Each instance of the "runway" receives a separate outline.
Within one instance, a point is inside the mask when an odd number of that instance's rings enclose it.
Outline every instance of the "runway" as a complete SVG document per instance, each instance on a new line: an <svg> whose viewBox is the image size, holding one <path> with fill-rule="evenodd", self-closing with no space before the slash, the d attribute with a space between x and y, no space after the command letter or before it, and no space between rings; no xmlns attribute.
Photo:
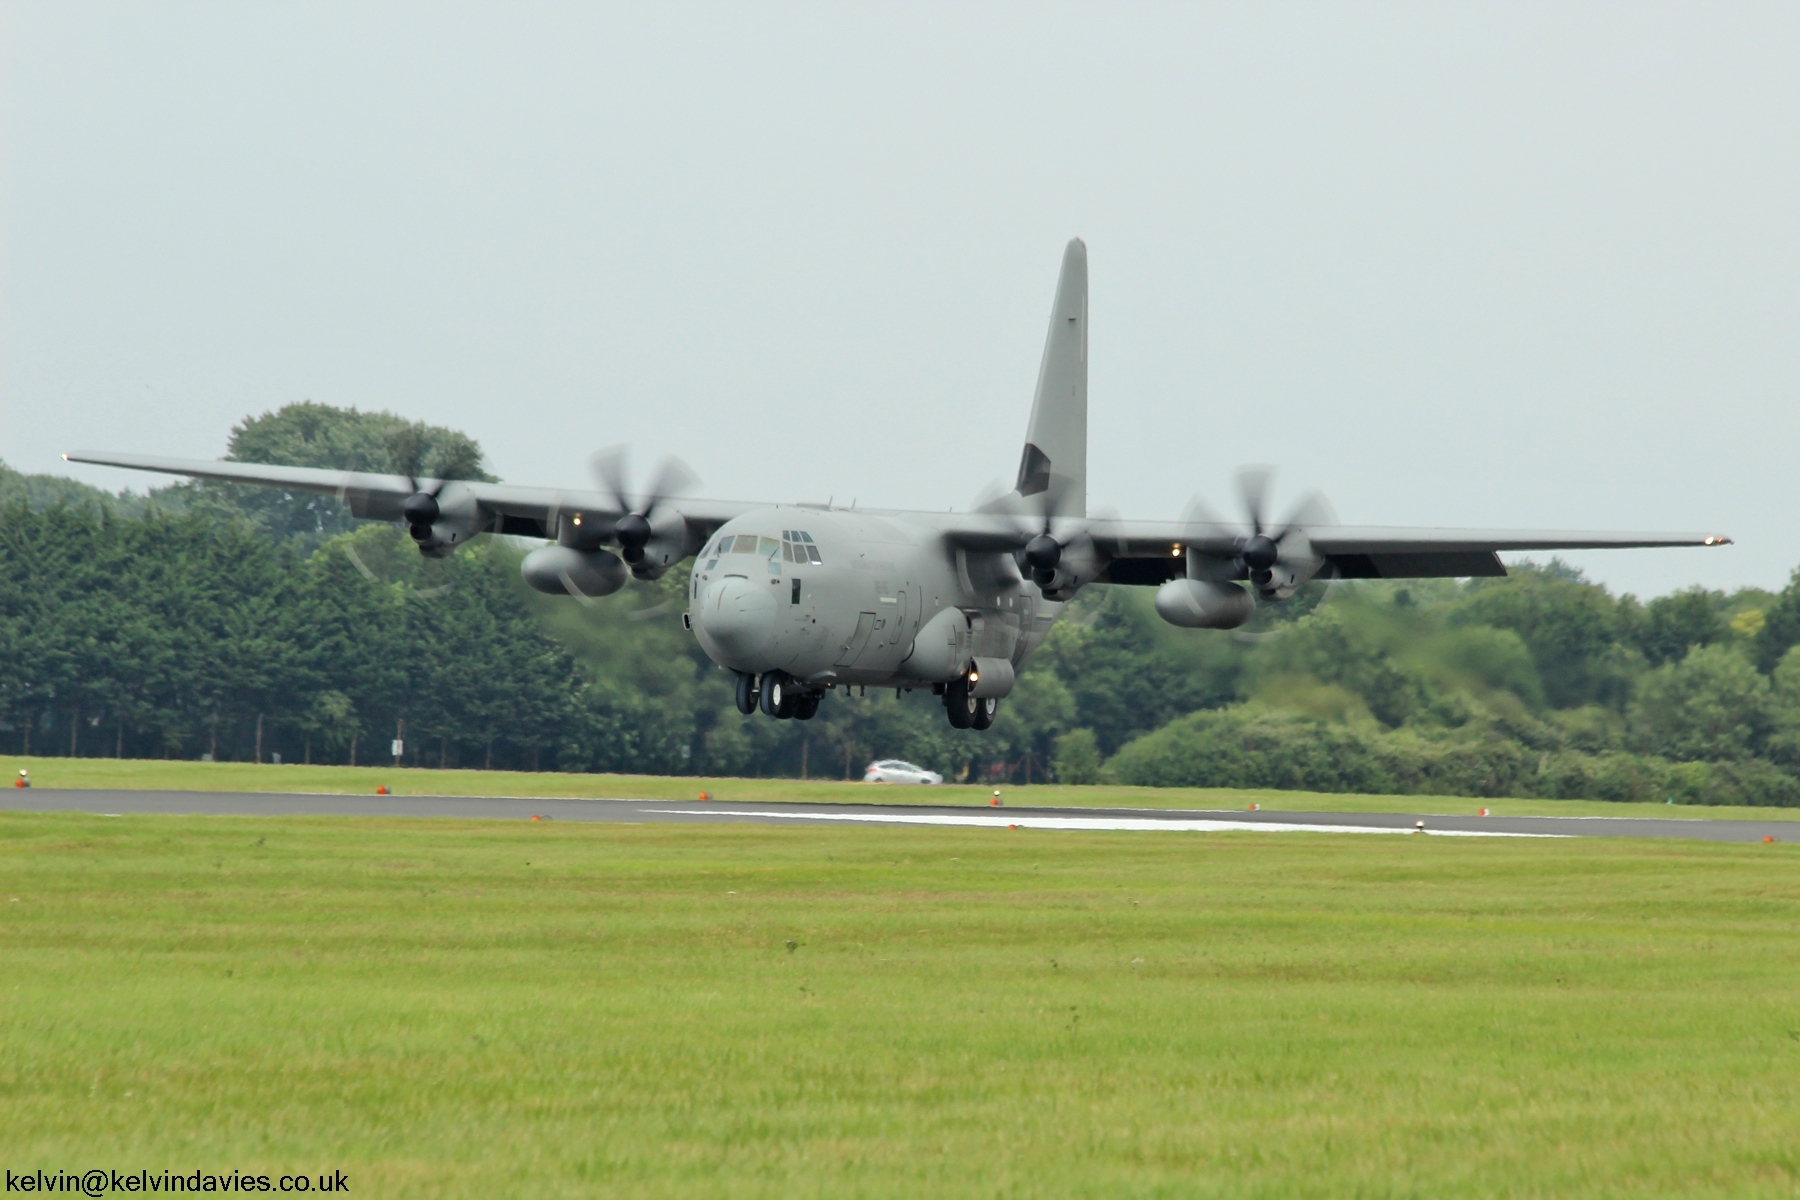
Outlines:
<svg viewBox="0 0 1800 1200"><path fill-rule="evenodd" d="M1202 832L1232 831L1397 834L1418 832L1436 836L1545 838L1612 836L1680 838L1741 842L1800 840L1800 822L1672 818L1550 817L1485 817L1398 813L1348 813L1211 810L1169 810L778 803L714 803L620 799L572 799L65 789L13 789L0 794L0 810L135 815L283 816L292 815L461 818L515 820L542 819L593 822L816 824L1011 828L1069 831Z"/></svg>

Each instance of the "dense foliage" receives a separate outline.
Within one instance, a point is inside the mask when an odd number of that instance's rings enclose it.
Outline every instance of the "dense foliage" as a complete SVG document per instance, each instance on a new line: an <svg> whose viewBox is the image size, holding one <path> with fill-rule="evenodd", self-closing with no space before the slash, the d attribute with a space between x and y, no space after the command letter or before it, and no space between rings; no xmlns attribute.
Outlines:
<svg viewBox="0 0 1800 1200"><path fill-rule="evenodd" d="M905 756L952 776L1333 790L1800 804L1800 570L1781 593L1691 590L1639 604L1553 563L1492 580L1315 586L1241 634L1180 631L1155 618L1147 589L1089 588L1029 664L991 731L952 731L928 693L833 694L813 722L776 722L735 712L727 674L706 660L679 622L686 570L588 606L529 592L516 571L522 546L487 538L446 561L422 561L397 528L353 521L328 497L188 484L115 498L73 482L0 470L0 734L37 753L383 762L402 733L407 763L685 774L854 775L871 756ZM415 470L480 477L480 448L459 433L307 403L245 421L232 435L234 458L387 471L401 457Z"/></svg>

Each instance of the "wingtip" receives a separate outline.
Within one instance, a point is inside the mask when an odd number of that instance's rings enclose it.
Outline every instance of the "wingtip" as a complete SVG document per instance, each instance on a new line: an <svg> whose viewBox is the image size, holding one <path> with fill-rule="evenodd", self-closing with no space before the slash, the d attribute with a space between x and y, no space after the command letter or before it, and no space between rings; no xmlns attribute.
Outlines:
<svg viewBox="0 0 1800 1200"><path fill-rule="evenodd" d="M1709 535L1703 539L1702 544L1706 546L1725 545L1735 544L1732 538L1724 535Z"/></svg>

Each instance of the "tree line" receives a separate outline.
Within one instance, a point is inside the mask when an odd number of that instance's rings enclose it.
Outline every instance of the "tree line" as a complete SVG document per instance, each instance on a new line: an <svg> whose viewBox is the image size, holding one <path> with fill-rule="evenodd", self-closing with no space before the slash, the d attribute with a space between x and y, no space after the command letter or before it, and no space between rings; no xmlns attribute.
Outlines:
<svg viewBox="0 0 1800 1200"><path fill-rule="evenodd" d="M680 774L857 777L870 757L906 757L955 778L1569 797L1800 804L1800 570L1782 592L1689 590L1646 602L1614 595L1558 563L1518 568L1507 579L1316 584L1237 634L1175 630L1155 618L1148 589L1087 588L1027 667L990 731L953 731L929 694L833 693L813 722L776 722L735 712L728 674L707 660L681 626L685 569L587 606L530 592L517 573L523 545L487 537L447 560L422 560L398 528L353 520L332 498L193 482L115 497L67 480L0 470L0 737L28 753L382 763L401 739L406 765ZM244 421L233 431L230 458L386 471L399 450L424 470L482 478L480 448L463 434L386 415L302 403Z"/></svg>

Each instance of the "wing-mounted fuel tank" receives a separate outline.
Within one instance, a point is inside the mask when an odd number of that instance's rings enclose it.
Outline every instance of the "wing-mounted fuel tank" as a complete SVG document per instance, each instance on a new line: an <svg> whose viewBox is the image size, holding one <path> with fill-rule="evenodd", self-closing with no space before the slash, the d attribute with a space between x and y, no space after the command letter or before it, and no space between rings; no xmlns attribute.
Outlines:
<svg viewBox="0 0 1800 1200"><path fill-rule="evenodd" d="M1156 612L1166 621L1179 627L1229 629L1244 624L1255 611L1255 600L1244 588L1234 583L1189 578L1172 580L1160 587L1155 598Z"/></svg>
<svg viewBox="0 0 1800 1200"><path fill-rule="evenodd" d="M583 550L572 546L551 545L541 547L527 554L521 565L521 575L532 589L552 595L570 595L582 598L593 599L610 595L624 586L629 576L625 564L615 555L604 550Z"/></svg>

